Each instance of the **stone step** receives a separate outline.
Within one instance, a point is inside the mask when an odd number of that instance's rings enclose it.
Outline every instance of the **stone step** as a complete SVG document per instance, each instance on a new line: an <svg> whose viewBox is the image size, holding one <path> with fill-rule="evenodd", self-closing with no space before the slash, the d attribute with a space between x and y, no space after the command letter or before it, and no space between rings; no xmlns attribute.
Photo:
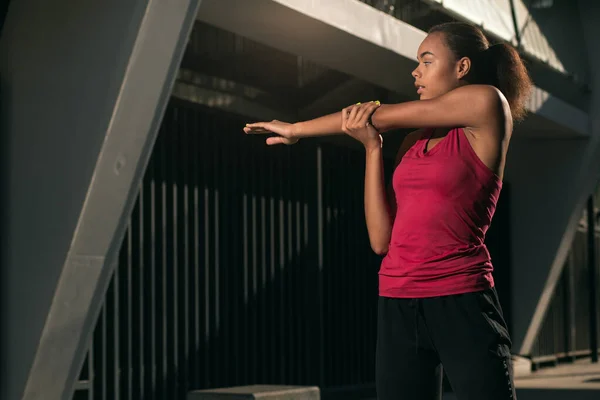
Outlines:
<svg viewBox="0 0 600 400"><path fill-rule="evenodd" d="M267 400L320 400L320 391L318 387L296 386L264 385L252 385L250 386L245 386L192 391L188 393L187 400L252 400L256 399Z"/></svg>

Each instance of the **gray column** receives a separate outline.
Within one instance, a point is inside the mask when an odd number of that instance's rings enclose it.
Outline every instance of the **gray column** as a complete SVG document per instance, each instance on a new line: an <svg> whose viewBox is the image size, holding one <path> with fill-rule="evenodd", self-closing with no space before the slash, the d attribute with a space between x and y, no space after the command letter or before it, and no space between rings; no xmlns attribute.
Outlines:
<svg viewBox="0 0 600 400"><path fill-rule="evenodd" d="M520 240L520 246L527 246L534 251L529 251L530 261L514 265L513 278L513 315L514 323L513 338L514 350L522 354L530 354L547 312L577 228L578 222L589 195L597 184L600 176L600 56L597 50L597 38L600 33L600 26L597 21L600 14L600 3L595 0L579 0L580 23L584 38L584 44L589 64L591 95L589 114L589 139L584 142L560 142L543 144L530 147L531 151L527 158L529 163L526 167L538 168L537 159L543 159L549 166L552 176L543 183L539 180L528 183L525 190L531 190L531 185L551 185L559 189L560 193L552 189L556 196L563 196L562 203L569 206L554 210L548 209L548 221L541 220L526 240ZM566 221L564 232L558 245L544 239L550 228L554 229L561 219ZM544 256L547 246L556 246L554 260L548 267L538 262ZM548 202L541 198L538 202L550 205L557 202ZM566 172L570 174L569 180L560 177ZM529 218L525 223L536 223ZM541 257L536 258L535 251L540 253ZM563 215L563 211L568 211L568 215ZM542 204L537 210L544 209ZM528 233L524 231L517 235Z"/></svg>
<svg viewBox="0 0 600 400"><path fill-rule="evenodd" d="M2 375L0 398L4 400L29 399L70 399L115 262L127 218L131 210L200 1L201 0L124 0L19 0L11 3L0 40L1 116L0 235L0 288L2 321L0 347Z"/></svg>

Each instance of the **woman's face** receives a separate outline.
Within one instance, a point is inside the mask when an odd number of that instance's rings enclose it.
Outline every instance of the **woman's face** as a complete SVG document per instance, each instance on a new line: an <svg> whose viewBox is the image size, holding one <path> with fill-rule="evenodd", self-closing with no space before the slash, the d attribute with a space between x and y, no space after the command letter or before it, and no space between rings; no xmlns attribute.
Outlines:
<svg viewBox="0 0 600 400"><path fill-rule="evenodd" d="M421 100L431 99L444 94L466 83L460 79L466 74L464 70L466 62L470 64L470 60L462 58L459 62L445 43L443 33L439 32L435 32L428 35L421 44L418 50L417 59L419 63L417 67L411 74L415 79L415 86L419 95Z"/></svg>

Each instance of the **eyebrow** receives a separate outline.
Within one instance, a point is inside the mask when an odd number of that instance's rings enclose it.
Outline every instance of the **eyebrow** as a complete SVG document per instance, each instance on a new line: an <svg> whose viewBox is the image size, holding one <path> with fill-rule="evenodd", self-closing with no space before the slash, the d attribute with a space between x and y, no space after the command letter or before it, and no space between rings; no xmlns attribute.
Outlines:
<svg viewBox="0 0 600 400"><path fill-rule="evenodd" d="M417 57L417 59L422 58L427 55L435 56L432 52L428 51L424 51L424 52L420 54L421 55Z"/></svg>

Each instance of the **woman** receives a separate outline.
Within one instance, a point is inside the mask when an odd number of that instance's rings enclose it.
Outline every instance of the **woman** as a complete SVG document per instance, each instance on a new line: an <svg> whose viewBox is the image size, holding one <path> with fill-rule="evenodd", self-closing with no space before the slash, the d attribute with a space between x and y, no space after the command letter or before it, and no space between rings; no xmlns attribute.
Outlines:
<svg viewBox="0 0 600 400"><path fill-rule="evenodd" d="M278 136L267 138L267 144L294 144L299 138L344 133L363 143L366 154L365 189L364 199L366 220L371 245L374 251L385 256L379 272L378 328L376 385L379 400L406 399L424 400L440 398L440 378L436 371L441 363L458 400L515 399L510 353L510 340L494 286L490 256L484 244L485 234L490 224L501 189L506 157L514 122L523 117L525 103L532 83L517 52L506 44L490 45L479 28L464 23L448 23L433 27L418 49L418 67L412 72L420 101L381 106L378 101L353 105L338 113L295 124L276 122L248 124L245 133L274 133ZM385 196L381 132L398 128L421 128L406 137L399 150L392 184L395 195L389 201Z"/></svg>

